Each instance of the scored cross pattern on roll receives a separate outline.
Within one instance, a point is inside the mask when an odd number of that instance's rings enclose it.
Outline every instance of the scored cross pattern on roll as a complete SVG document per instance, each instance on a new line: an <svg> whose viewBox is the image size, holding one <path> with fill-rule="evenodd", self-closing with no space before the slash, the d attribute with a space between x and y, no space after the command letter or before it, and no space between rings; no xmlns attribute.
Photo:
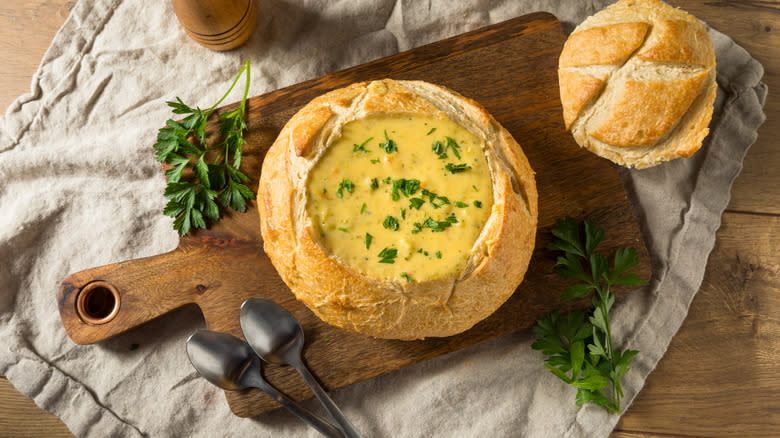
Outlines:
<svg viewBox="0 0 780 438"><path fill-rule="evenodd" d="M717 88L714 51L704 25L690 14L655 0L621 0L587 19L575 29L565 44L559 59L559 81L565 126L573 135L578 144L594 153L626 167L645 168L680 157L689 157L698 150L707 134Z"/></svg>

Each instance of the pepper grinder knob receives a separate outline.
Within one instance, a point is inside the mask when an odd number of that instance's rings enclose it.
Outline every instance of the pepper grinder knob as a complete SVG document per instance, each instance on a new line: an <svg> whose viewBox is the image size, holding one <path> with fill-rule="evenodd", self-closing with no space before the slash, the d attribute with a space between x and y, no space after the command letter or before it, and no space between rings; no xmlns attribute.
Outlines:
<svg viewBox="0 0 780 438"><path fill-rule="evenodd" d="M223 51L234 49L242 44L250 37L256 26L257 18L256 0L172 0L173 9L182 27L191 38L201 45L212 50Z"/></svg>

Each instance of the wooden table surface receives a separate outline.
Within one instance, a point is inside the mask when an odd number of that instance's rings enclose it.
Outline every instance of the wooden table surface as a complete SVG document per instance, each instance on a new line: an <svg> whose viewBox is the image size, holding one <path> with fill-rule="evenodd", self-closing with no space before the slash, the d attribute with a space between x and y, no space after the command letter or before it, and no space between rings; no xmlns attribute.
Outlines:
<svg viewBox="0 0 780 438"><path fill-rule="evenodd" d="M737 1L668 0L733 38L765 66L765 81L770 90L765 109L767 118L745 160L744 169L734 184L731 201L723 216L701 289L695 297L686 320L639 396L623 416L613 434L613 438L744 436L780 436L780 280L780 155L780 100L776 97L780 86L780 2L771 0ZM63 0L3 0L0 10L0 108L6 108L17 96L29 92L31 78L57 30L66 19L75 2ZM35 406L33 402L19 393L0 375L0 437L72 437L60 420Z"/></svg>

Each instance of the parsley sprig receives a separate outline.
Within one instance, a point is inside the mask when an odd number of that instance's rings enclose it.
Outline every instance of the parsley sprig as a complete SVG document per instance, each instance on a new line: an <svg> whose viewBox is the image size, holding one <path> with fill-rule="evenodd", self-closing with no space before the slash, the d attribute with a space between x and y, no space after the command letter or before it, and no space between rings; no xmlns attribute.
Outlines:
<svg viewBox="0 0 780 438"><path fill-rule="evenodd" d="M242 156L242 147L245 143L244 134L247 128L245 120L246 101L250 82L250 65L248 60L221 99L209 108L205 110L188 106L179 97L166 103L176 115L187 115L180 122L170 119L166 121L166 126L158 131L155 147L157 161L171 166L166 172L167 184L164 195L169 201L164 210L164 214L175 218L173 226L183 237L193 228L206 228L205 218L215 221L219 220L220 213L217 201L225 208L229 207L240 212L246 211L246 201L255 198L254 192L244 184L250 179L239 170ZM217 106L229 95L244 72L246 72L246 83L241 104L235 109L221 113L218 120L222 142L209 145L206 139L206 126L208 118ZM189 168L193 169L194 179L182 181L183 172ZM217 157L208 164L206 154L214 151Z"/></svg>
<svg viewBox="0 0 780 438"><path fill-rule="evenodd" d="M625 375L632 360L639 351L614 349L609 318L609 312L615 301L615 296L609 291L612 285L638 286L648 284L635 274L625 273L639 264L635 248L620 248L614 254L611 270L606 256L593 252L604 237L604 230L588 218L584 221L585 241L581 240L579 224L572 218L558 220L552 230L555 239L546 248L565 252L564 256L558 257L555 272L565 277L578 279L582 282L569 286L562 294L561 299L584 297L595 291L592 298L593 308L588 311L576 311L563 315L556 311L540 319L534 329L537 339L531 347L545 354L545 366L552 374L578 389L576 400L577 405L592 402L607 409L611 413L620 413L623 394L620 380ZM589 269L583 268L582 259Z"/></svg>

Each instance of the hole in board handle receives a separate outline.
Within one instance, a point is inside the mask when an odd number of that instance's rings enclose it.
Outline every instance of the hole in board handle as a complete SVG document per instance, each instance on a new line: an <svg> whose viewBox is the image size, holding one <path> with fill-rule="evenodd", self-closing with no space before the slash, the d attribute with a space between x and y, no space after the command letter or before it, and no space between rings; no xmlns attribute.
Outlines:
<svg viewBox="0 0 780 438"><path fill-rule="evenodd" d="M99 325L107 323L113 319L118 312L120 305L120 297L118 292L114 286L104 281L95 281L89 283L80 290L76 299L76 311L79 317L86 323L92 325Z"/></svg>

